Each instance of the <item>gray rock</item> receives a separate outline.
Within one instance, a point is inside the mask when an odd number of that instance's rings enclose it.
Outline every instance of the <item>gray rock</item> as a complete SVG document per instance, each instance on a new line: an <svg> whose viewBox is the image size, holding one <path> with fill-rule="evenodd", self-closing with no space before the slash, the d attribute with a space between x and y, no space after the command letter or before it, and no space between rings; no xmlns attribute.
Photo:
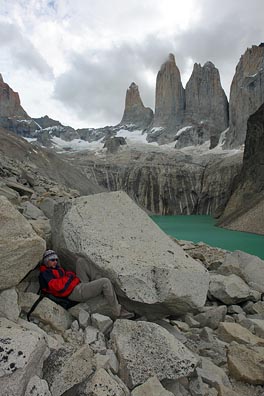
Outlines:
<svg viewBox="0 0 264 396"><path fill-rule="evenodd" d="M107 152L113 154L117 152L120 147L127 144L125 138L123 137L110 137L112 138L108 138L105 142L103 148L106 148Z"/></svg>
<svg viewBox="0 0 264 396"><path fill-rule="evenodd" d="M28 201L21 203L21 207L23 208L23 214L27 219L31 219L35 220L41 218L45 218L44 212L30 202Z"/></svg>
<svg viewBox="0 0 264 396"><path fill-rule="evenodd" d="M128 396L129 392L125 385L121 383L121 381L117 379L118 377L111 376L107 371L102 368L96 372L87 388L87 392L91 392L92 396Z"/></svg>
<svg viewBox="0 0 264 396"><path fill-rule="evenodd" d="M82 309L81 309L79 313L78 318L79 324L82 329L84 329L89 325L90 321L90 317L89 313Z"/></svg>
<svg viewBox="0 0 264 396"><path fill-rule="evenodd" d="M173 396L173 393L172 393L168 391L164 388L163 387L160 382L156 376L149 378L145 383L137 387L132 391L131 396L150 396L148 395L155 396Z"/></svg>
<svg viewBox="0 0 264 396"><path fill-rule="evenodd" d="M95 266L102 276L108 277L116 287L117 293L122 295L127 307L141 314L152 315L156 317L194 310L204 304L208 288L208 274L205 268L189 256L154 224L152 220L123 192L105 193L77 198L65 216L61 218L58 213L54 218L54 247L63 254L73 253L77 255L81 253Z"/></svg>
<svg viewBox="0 0 264 396"><path fill-rule="evenodd" d="M264 355L264 348L255 347L254 350L244 345L231 344L228 349L227 357L228 361L228 368L231 376L239 381L245 382L250 384L259 385L264 385L264 367L263 363Z"/></svg>
<svg viewBox="0 0 264 396"><path fill-rule="evenodd" d="M0 349L1 373L0 380L1 396L24 396L27 384L32 376L37 375L41 375L42 368L44 359L48 356L49 352L44 337L37 332L26 330L20 327L13 327L13 323L7 321L5 326L1 322L0 333Z"/></svg>
<svg viewBox="0 0 264 396"><path fill-rule="evenodd" d="M45 361L43 369L43 377L49 385L52 396L60 396L75 385L80 383L89 377L93 372L93 353L87 344L76 350L71 347L67 347L65 346L56 351L52 352L48 359Z"/></svg>
<svg viewBox="0 0 264 396"><path fill-rule="evenodd" d="M225 306L218 306L220 307L215 307L207 310L203 313L194 316L194 319L200 323L201 327L205 327L205 326L209 327L213 329L217 329L219 325L219 323L224 321L226 313L227 313L227 307Z"/></svg>
<svg viewBox="0 0 264 396"><path fill-rule="evenodd" d="M227 313L230 314L238 314L243 313L243 309L238 305L231 305L227 307ZM248 302L245 304L253 304L253 302Z"/></svg>
<svg viewBox="0 0 264 396"><path fill-rule="evenodd" d="M10 180L6 180L6 185L16 191L22 196L26 196L31 197L34 192L34 190L22 184L15 181Z"/></svg>
<svg viewBox="0 0 264 396"><path fill-rule="evenodd" d="M47 218L51 219L53 216L54 212L54 208L56 204L56 201L50 197L43 197L45 198L41 198L38 202L38 206L42 211Z"/></svg>
<svg viewBox="0 0 264 396"><path fill-rule="evenodd" d="M210 280L209 291L211 295L219 300L225 304L230 305L235 304L242 301L249 300L251 297L251 291L247 284L238 276L233 274L228 276L224 276L219 274L214 274L210 273Z"/></svg>
<svg viewBox="0 0 264 396"><path fill-rule="evenodd" d="M99 332L98 329L95 328L91 326L87 326L84 333L84 342L89 345L97 341Z"/></svg>
<svg viewBox="0 0 264 396"><path fill-rule="evenodd" d="M91 321L93 326L97 328L98 328L99 331L105 334L105 333L109 331L113 324L113 322L109 317L99 314L92 314L91 317Z"/></svg>
<svg viewBox="0 0 264 396"><path fill-rule="evenodd" d="M0 260L1 264L0 273L0 290L10 288L17 285L26 275L30 270L34 268L39 260L40 260L45 249L45 241L37 236L37 235L22 214L19 213L5 197L1 196L0 199L0 225L2 230L6 231L0 235Z"/></svg>
<svg viewBox="0 0 264 396"><path fill-rule="evenodd" d="M50 221L47 219L40 218L36 220L29 220L29 222L34 230L38 236L45 240L46 242L47 247L50 247L51 245L51 230Z"/></svg>
<svg viewBox="0 0 264 396"><path fill-rule="evenodd" d="M259 337L260 337L264 338L264 317L263 320L259 319L249 319L252 324L253 324L254 328L254 334L255 334Z"/></svg>
<svg viewBox="0 0 264 396"><path fill-rule="evenodd" d="M238 250L231 253L227 255L224 262L220 268L219 268L218 272L224 275L235 274L240 277L251 287L256 290L262 293L264 292L264 260L261 260L260 258Z"/></svg>
<svg viewBox="0 0 264 396"><path fill-rule="evenodd" d="M173 336L164 329L156 324L147 322L135 322L127 320L116 320L111 336L111 340L114 350L119 357L120 365L119 371L120 377L130 389L145 382L150 377L156 375L160 381L166 379L175 379L186 376L194 370L197 363L195 356L180 342Z"/></svg>
<svg viewBox="0 0 264 396"><path fill-rule="evenodd" d="M194 396L204 396L206 391L206 386L203 382L201 377L199 376L196 378L192 378L190 381L189 387L191 395Z"/></svg>
<svg viewBox="0 0 264 396"><path fill-rule="evenodd" d="M228 377L223 369L219 367L212 363L209 359L203 358L201 358L201 367L197 367L197 374L201 377L203 381L213 387L217 388L217 386L222 385L229 387L231 387L230 381L229 381Z"/></svg>
<svg viewBox="0 0 264 396"><path fill-rule="evenodd" d="M1 196L5 196L12 204L17 205L21 202L21 199L19 193L12 189L8 187L1 181L0 182L0 194Z"/></svg>
<svg viewBox="0 0 264 396"><path fill-rule="evenodd" d="M228 323L224 322L219 325L217 333L218 333L218 337L222 340L228 343L235 341L240 344L259 345L264 345L264 339L261 338L254 335L248 330L240 325L241 324L233 323Z"/></svg>
<svg viewBox="0 0 264 396"><path fill-rule="evenodd" d="M196 146L204 144L206 142L210 141L211 137L211 132L213 129L213 127L210 128L206 123L201 123L203 124L195 125L188 125L178 130L175 137L175 148L179 149L190 146Z"/></svg>
<svg viewBox="0 0 264 396"><path fill-rule="evenodd" d="M28 383L24 396L52 396L49 390L49 389L48 385L46 381L41 379L37 376L36 375L32 377Z"/></svg>
<svg viewBox="0 0 264 396"><path fill-rule="evenodd" d="M173 380L169 381L165 380L162 382L163 387L174 395L177 396L192 396L190 392L186 389L187 388L180 383L181 380Z"/></svg>
<svg viewBox="0 0 264 396"><path fill-rule="evenodd" d="M2 316L14 322L17 322L20 314L20 308L18 305L18 297L17 292L13 287L12 289L8 289L1 292L0 293L0 316Z"/></svg>
<svg viewBox="0 0 264 396"><path fill-rule="evenodd" d="M115 354L112 349L107 349L106 354L109 358L109 366L111 370L114 374L117 374L119 369L119 363L117 358Z"/></svg>
<svg viewBox="0 0 264 396"><path fill-rule="evenodd" d="M184 319L188 326L192 328L199 327L200 327L200 322L196 320L195 320L193 316L189 314L187 314Z"/></svg>
<svg viewBox="0 0 264 396"><path fill-rule="evenodd" d="M63 308L59 305L47 298L43 298L31 315L31 318L36 318L40 320L43 324L51 326L55 330L59 332L63 332L65 330L70 328L73 318L70 313ZM27 293L19 292L19 305L24 312L28 313L30 309L39 296L33 293Z"/></svg>

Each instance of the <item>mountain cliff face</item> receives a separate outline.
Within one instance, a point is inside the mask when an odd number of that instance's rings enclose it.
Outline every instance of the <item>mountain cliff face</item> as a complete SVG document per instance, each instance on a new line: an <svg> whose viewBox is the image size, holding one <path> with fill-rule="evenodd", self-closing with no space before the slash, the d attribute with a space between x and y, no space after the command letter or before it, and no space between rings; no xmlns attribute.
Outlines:
<svg viewBox="0 0 264 396"><path fill-rule="evenodd" d="M168 59L161 67L158 73L156 81L155 111L153 124L149 134L148 140L152 141L157 139L157 137L161 137L161 141L166 139L166 135L175 134L175 129L183 123L185 104L185 93L181 81L180 71L176 65L174 55L170 54Z"/></svg>
<svg viewBox="0 0 264 396"><path fill-rule="evenodd" d="M80 167L89 179L110 191L123 190L127 192L134 201L151 213L162 214L211 214L219 216L230 196L230 188L241 167L242 155L238 154L226 157L222 154L209 156L187 155L179 151L165 152L148 152L130 151L125 149L113 155L108 155L104 157L91 157L81 153L68 154L65 158Z"/></svg>
<svg viewBox="0 0 264 396"><path fill-rule="evenodd" d="M231 85L230 96L230 127L227 136L225 147L228 148L236 148L243 144L244 144L247 130L247 121L250 115L254 113L264 101L264 45L253 46L243 54L236 68L236 72Z"/></svg>
<svg viewBox="0 0 264 396"><path fill-rule="evenodd" d="M235 190L229 201L222 217L220 220L220 225L230 229L234 229L256 233L264 234L264 162L263 158L264 148L264 103L254 114L250 116L248 122L242 170L238 177Z"/></svg>
<svg viewBox="0 0 264 396"><path fill-rule="evenodd" d="M218 142L221 131L222 133L228 126L228 102L224 91L221 85L219 71L211 62L207 62L204 66L195 63L192 74L186 86L185 93L186 99L185 120L185 124L195 126L197 130L197 135L201 135L203 129L204 130L205 140L208 136L211 141L211 148ZM178 148L183 135L178 140Z"/></svg>
<svg viewBox="0 0 264 396"><path fill-rule="evenodd" d="M0 117L14 117L14 116L23 118L24 119L28 119L29 117L21 105L20 102L19 94L18 93L13 91L7 83L5 83L3 79L1 73L0 76Z"/></svg>
<svg viewBox="0 0 264 396"><path fill-rule="evenodd" d="M121 121L121 125L126 124L131 124L136 127L143 129L147 127L151 122L153 118L153 112L151 109L144 106L140 96L139 90L137 85L133 82L128 89L126 93L125 108L123 116Z"/></svg>
<svg viewBox="0 0 264 396"><path fill-rule="evenodd" d="M168 61L163 64L157 76L156 91L156 104L154 117L154 121L148 132L148 140L162 143L175 140L177 149L191 145L203 144L205 141L210 140L212 149L218 142L220 134L228 127L228 102L220 81L219 71L211 62L207 62L204 66L196 63L185 90L182 86L180 73L175 63L174 55L170 54Z"/></svg>
<svg viewBox="0 0 264 396"><path fill-rule="evenodd" d="M40 129L37 125L28 115L22 107L20 103L19 93L13 91L8 84L4 82L1 73L0 75L0 127L4 128L16 133L17 135L28 136L32 136L36 130Z"/></svg>

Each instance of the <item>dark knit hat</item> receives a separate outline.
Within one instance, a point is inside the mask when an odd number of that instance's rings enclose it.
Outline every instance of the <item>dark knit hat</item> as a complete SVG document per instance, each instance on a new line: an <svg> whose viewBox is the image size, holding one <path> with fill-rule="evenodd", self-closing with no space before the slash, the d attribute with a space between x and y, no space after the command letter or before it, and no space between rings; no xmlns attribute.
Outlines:
<svg viewBox="0 0 264 396"><path fill-rule="evenodd" d="M54 259L58 259L58 257L55 251L51 250L46 250L43 255L42 262L43 260L43 264L47 264L48 261Z"/></svg>

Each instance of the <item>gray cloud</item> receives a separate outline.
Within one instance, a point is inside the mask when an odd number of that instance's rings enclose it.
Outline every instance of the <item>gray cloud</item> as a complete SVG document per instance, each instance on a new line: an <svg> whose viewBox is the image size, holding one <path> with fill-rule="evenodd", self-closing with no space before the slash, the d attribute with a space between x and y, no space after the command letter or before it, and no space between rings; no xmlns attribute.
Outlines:
<svg viewBox="0 0 264 396"><path fill-rule="evenodd" d="M46 61L41 55L40 53L32 44L20 31L15 25L7 22L0 21L0 46L3 50L4 47L10 54L10 58L13 64L16 69L21 68L34 71L40 74L44 78L51 78L53 74L52 70Z"/></svg>

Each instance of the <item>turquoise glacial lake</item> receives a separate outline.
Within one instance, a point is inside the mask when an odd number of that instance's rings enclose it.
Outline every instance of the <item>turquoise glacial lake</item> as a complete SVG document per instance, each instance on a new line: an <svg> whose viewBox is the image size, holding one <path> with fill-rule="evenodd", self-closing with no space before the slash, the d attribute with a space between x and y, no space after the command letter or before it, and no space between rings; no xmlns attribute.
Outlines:
<svg viewBox="0 0 264 396"><path fill-rule="evenodd" d="M196 243L201 241L213 247L217 247L231 251L237 250L241 250L250 254L258 256L264 260L264 236L248 233L228 230L221 228L215 226L216 221L213 217L204 215L192 215L161 216L155 215L150 217L165 233L178 239L192 241Z"/></svg>

